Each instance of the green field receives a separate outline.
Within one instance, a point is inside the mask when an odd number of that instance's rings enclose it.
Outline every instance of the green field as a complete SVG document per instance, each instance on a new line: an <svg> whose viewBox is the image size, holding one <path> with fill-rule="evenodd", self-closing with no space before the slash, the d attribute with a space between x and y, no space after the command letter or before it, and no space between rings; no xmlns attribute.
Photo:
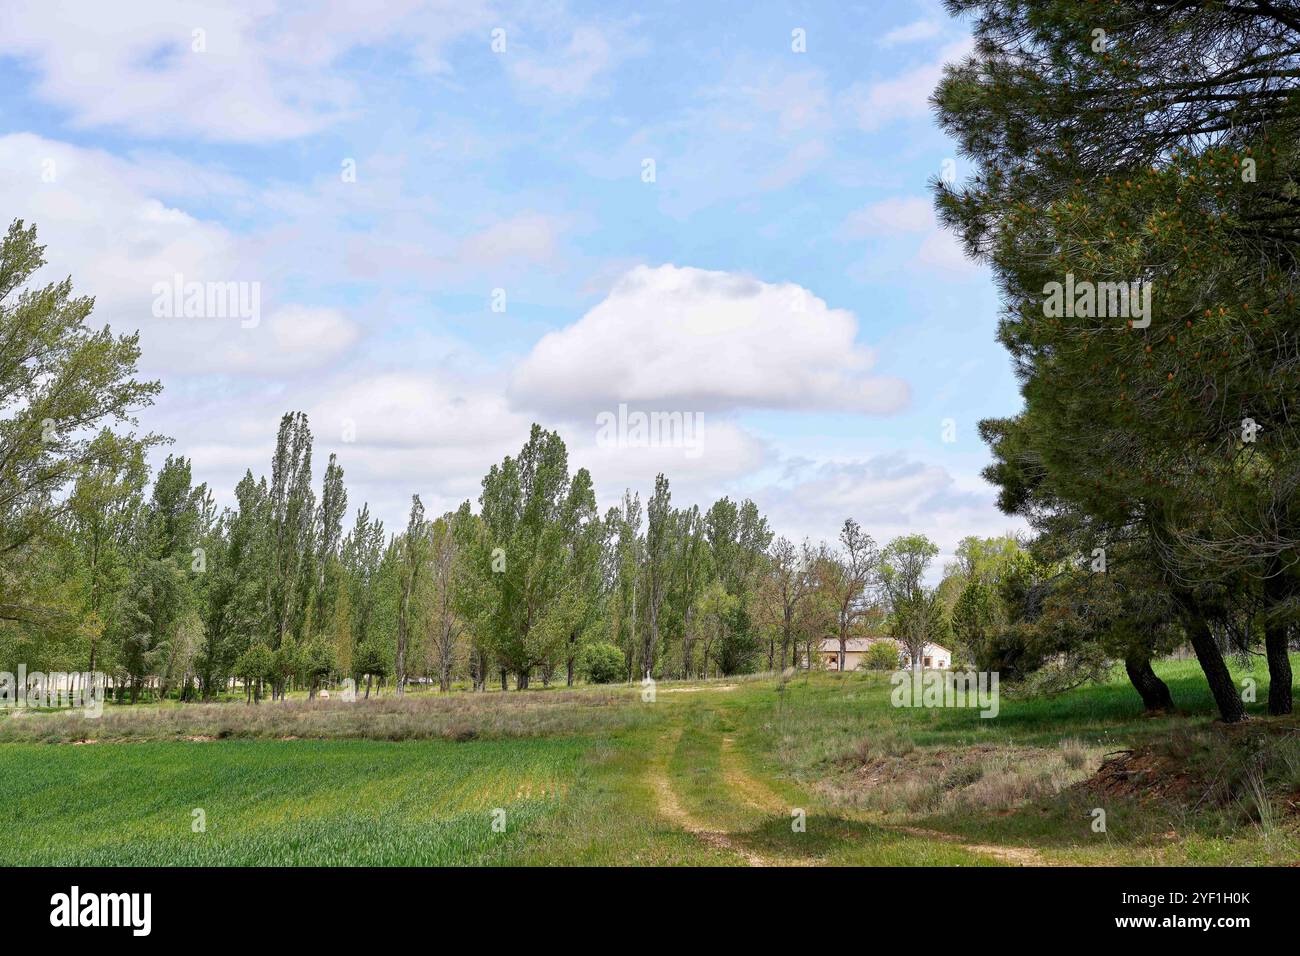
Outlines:
<svg viewBox="0 0 1300 956"><path fill-rule="evenodd" d="M1294 720L1254 720L1245 729L1218 726L1194 662L1167 662L1160 668L1184 714L1146 719L1122 679L1045 700L1003 699L1000 716L986 721L970 710L893 709L886 675L815 674L660 687L656 702L642 703L637 689L391 698L370 701L111 709L100 722L49 714L0 719L0 833L9 863L24 865L442 865L820 865L1211 864L1290 863L1300 858L1300 733ZM1109 791L1087 784L1106 755L1129 749L1142 758ZM1106 812L1105 832L1092 828L1097 808ZM206 828L194 833L195 809L202 809Z"/></svg>

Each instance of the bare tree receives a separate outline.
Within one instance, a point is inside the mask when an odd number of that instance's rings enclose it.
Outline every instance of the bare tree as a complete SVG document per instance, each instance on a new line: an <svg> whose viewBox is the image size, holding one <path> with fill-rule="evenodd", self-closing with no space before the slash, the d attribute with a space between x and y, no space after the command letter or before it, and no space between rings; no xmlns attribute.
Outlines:
<svg viewBox="0 0 1300 956"><path fill-rule="evenodd" d="M813 586L812 566L815 553L807 539L800 550L786 537L779 537L774 541L769 553L770 563L768 585L763 591L770 617L779 629L781 644L780 669L784 671L796 638L800 611Z"/></svg>
<svg viewBox="0 0 1300 956"><path fill-rule="evenodd" d="M824 567L824 584L835 602L837 635L839 646L839 670L845 669L847 640L854 625L867 616L871 609L871 599L878 575L880 556L874 540L850 517L845 522L839 537L842 550L830 556Z"/></svg>

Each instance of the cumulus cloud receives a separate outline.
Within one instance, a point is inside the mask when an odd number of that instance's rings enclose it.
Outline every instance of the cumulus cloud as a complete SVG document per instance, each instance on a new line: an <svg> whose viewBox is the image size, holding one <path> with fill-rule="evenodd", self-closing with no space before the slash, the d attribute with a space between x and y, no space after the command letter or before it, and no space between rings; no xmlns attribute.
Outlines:
<svg viewBox="0 0 1300 956"><path fill-rule="evenodd" d="M542 413L511 408L491 379L460 377L446 367L431 373L397 368L359 380L350 376L322 384L318 398L307 405L319 452L337 451L350 481L365 487L375 502L386 503L387 514L398 514L414 490L452 507L458 501L477 498L481 476L505 456L518 454L534 421L560 432L567 445L571 471L583 466L591 472L603 506L613 504L624 488L638 488L659 471L670 475L680 500L701 500L761 467L772 456L765 443L731 420L706 416L690 442L625 440L630 436L603 432L593 419L555 423ZM202 452L220 460L226 456L209 447Z"/></svg>
<svg viewBox="0 0 1300 956"><path fill-rule="evenodd" d="M509 391L516 404L570 413L615 408L621 402L662 410L734 411L741 409L835 409L886 415L901 409L909 397L904 381L872 373L873 353L857 342L858 322L849 310L833 309L809 291L793 283L771 284L738 274L666 265L631 269L607 296L573 325L545 335L517 367Z"/></svg>
<svg viewBox="0 0 1300 956"><path fill-rule="evenodd" d="M530 421L526 414L510 410L499 390L492 390L491 383L458 382L444 375L403 369L362 377L349 377L313 406L313 417L327 424L328 430L342 432L347 422L352 425L356 442L363 447L465 449L476 449L501 443L503 448L526 439ZM448 450L448 462L454 454Z"/></svg>

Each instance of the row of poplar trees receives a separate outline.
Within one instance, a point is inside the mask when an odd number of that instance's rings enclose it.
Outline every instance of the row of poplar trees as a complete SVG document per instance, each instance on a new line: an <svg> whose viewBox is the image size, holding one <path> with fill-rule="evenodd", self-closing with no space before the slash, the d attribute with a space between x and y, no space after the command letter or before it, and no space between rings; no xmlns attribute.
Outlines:
<svg viewBox="0 0 1300 956"><path fill-rule="evenodd" d="M206 700L233 691L253 700L353 677L370 693L391 680L401 693L411 681L528 687L533 682L710 676L822 662L822 641L835 640L842 666L849 638L890 632L919 660L926 642L945 635L948 609L924 580L937 548L922 536L901 537L882 549L851 519L834 546L776 538L754 502L722 498L707 508L674 506L667 478L659 474L647 502L630 492L601 515L589 472L571 469L560 435L535 425L519 453L490 467L477 502L433 518L414 495L406 526L390 533L364 503L346 525L349 502L342 463L332 453L316 485L313 435L304 413L284 414L267 476L247 471L224 508L183 457L170 454L152 475L149 458L168 438L138 431L137 413L153 403L161 386L137 379L138 337L90 325L91 299L73 296L70 279L36 288L28 283L45 261L34 228L15 221L0 244L0 670L106 674L118 700L165 696Z"/></svg>

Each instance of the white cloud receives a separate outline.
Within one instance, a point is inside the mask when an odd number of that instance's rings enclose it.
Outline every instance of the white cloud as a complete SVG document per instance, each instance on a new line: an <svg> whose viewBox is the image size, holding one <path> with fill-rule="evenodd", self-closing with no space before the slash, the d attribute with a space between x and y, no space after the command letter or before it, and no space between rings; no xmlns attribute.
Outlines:
<svg viewBox="0 0 1300 956"><path fill-rule="evenodd" d="M936 229L926 236L914 260L914 265L925 270L937 271L966 277L978 274L981 270L980 266L966 255L960 243L952 233L943 229Z"/></svg>
<svg viewBox="0 0 1300 956"><path fill-rule="evenodd" d="M11 216L35 223L49 262L36 281L48 281L72 274L76 292L97 298L93 321L110 323L121 332L141 331L142 369L146 373L250 373L313 368L339 356L359 340L360 329L338 309L309 308L297 303L277 302L277 287L265 276L254 247L245 237L158 200L141 186L149 172L133 162L29 134L0 136L0 167L13 172L0 180L0 204ZM158 318L153 311L155 282L172 283L178 273L185 282L242 283L258 289L260 310L255 327L241 327L241 318Z"/></svg>
<svg viewBox="0 0 1300 956"><path fill-rule="evenodd" d="M930 111L929 99L942 77L944 65L965 56L973 48L972 40L968 37L943 49L937 59L906 71L894 78L870 83L855 83L846 90L841 98L842 108L854 117L859 128L868 132L876 131L892 122L927 117Z"/></svg>
<svg viewBox="0 0 1300 956"><path fill-rule="evenodd" d="M234 5L213 0L173 0L167 3L107 3L100 0L8 0L0 9L0 55L17 55L37 70L37 95L69 112L76 126L119 128L146 138L183 134L216 141L259 142L292 138L315 132L355 107L360 88L342 76L337 64L349 50L400 37L413 49L418 67L430 72L446 71L441 48L470 31L486 29L487 5L479 0L398 0L384 5L350 0L270 0Z"/></svg>
<svg viewBox="0 0 1300 956"><path fill-rule="evenodd" d="M857 343L858 324L851 311L829 308L824 301L794 283L771 284L737 274L666 265L655 268L640 266L625 274L606 298L575 323L543 337L516 370L510 386L511 399L518 405L568 412L615 409L620 401L655 410L708 411L746 409L839 409L878 414L897 412L908 400L908 387L899 379L871 374L873 353Z"/></svg>
<svg viewBox="0 0 1300 956"><path fill-rule="evenodd" d="M534 213L523 213L492 225L470 236L461 245L455 260L461 263L473 263L478 266L498 264L511 261L547 262L555 254L558 229L556 224L546 216Z"/></svg>
<svg viewBox="0 0 1300 956"><path fill-rule="evenodd" d="M588 174L613 181L637 177L645 157L657 162L656 201L661 212L683 219L702 209L755 199L756 195L789 187L823 166L830 155L835 123L826 75L817 69L789 72L784 66L742 55L736 57L723 77L695 91L687 108L637 128L613 149L578 149L574 158Z"/></svg>
<svg viewBox="0 0 1300 956"><path fill-rule="evenodd" d="M613 45L602 30L592 25L577 27L565 48L549 56L536 53L522 52L510 54L507 62L515 80L525 91L539 89L556 96L570 98L585 95L597 78L609 70L615 61Z"/></svg>
<svg viewBox="0 0 1300 956"><path fill-rule="evenodd" d="M1025 527L1020 519L1003 516L993 507L994 491L977 478L955 475L944 465L918 460L901 451L857 460L828 460L792 463L786 480L757 491L754 497L767 511L771 524L792 540L804 536L833 540L845 518L854 517L881 547L896 536L915 533L926 534L943 552L932 570L939 573L944 555L951 555L963 536L993 536Z"/></svg>
<svg viewBox="0 0 1300 956"><path fill-rule="evenodd" d="M829 100L824 74L810 70L785 74L765 74L755 83L744 83L739 90L740 96L749 98L764 114L775 115L781 131L787 133L826 128L830 121Z"/></svg>
<svg viewBox="0 0 1300 956"><path fill-rule="evenodd" d="M879 47L890 48L898 45L926 40L938 35L941 29L940 21L922 19L894 29L886 33L879 42Z"/></svg>
<svg viewBox="0 0 1300 956"><path fill-rule="evenodd" d="M934 227L935 221L931 201L924 197L908 196L904 197L891 197L874 203L850 213L836 234L841 238L853 240L871 237L920 232Z"/></svg>
<svg viewBox="0 0 1300 956"><path fill-rule="evenodd" d="M465 450L521 444L527 436L530 418L509 408L500 390L489 380L481 382L457 382L442 372L401 369L365 376L349 376L313 406L313 417L341 433L344 421L354 423L357 444L366 448L438 448L448 462Z"/></svg>

